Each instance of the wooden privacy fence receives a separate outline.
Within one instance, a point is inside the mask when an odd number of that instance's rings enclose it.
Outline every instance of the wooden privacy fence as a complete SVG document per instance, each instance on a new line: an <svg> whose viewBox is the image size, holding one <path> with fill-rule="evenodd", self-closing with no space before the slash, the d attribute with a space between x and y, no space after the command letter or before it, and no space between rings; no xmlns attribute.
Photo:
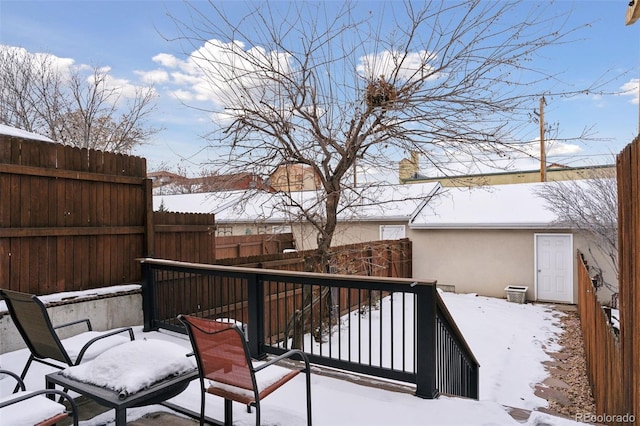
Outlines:
<svg viewBox="0 0 640 426"><path fill-rule="evenodd" d="M157 314L159 318L165 318L175 312L204 312L211 317L224 316L246 322L248 313L248 295L239 282L229 277L206 277L207 283L199 281L205 278L196 274L188 274L164 273L155 278L159 289L176 288L176 283L180 283L181 292L160 293ZM331 261L338 273L353 276L366 276L396 278L411 278L412 243L409 239L377 241L332 247ZM219 259L214 262L219 265L296 272L318 272L314 250L293 253L285 253L230 259ZM266 282L264 286L265 291L264 314L270 330L284 330L291 326L291 315L281 315L280 312L293 312L292 306L298 306L302 301L303 296L301 287L284 293L276 283ZM374 292L365 296L357 289L345 287L335 288L330 290L326 288L317 288L318 294L307 295L318 301L309 313L310 317L318 317L320 306L333 304L335 300L349 300L337 314L343 314L351 310L370 307L385 295ZM199 306L192 305L194 299L192 295L196 288L207 293L211 287L221 292L214 295L201 293L199 299L208 301L215 299L218 304L214 306L205 306L201 301ZM185 291L189 297L178 297Z"/></svg>
<svg viewBox="0 0 640 426"><path fill-rule="evenodd" d="M282 234L267 234L251 235L229 236L221 236L216 238L216 259L240 258L263 255L276 254L282 253L286 249L293 249L295 246L292 233L284 233Z"/></svg>
<svg viewBox="0 0 640 426"><path fill-rule="evenodd" d="M594 421L605 424L618 425L634 423L640 417L640 192L640 138L637 138L617 156L618 211L619 307L620 334L617 340L596 298L590 277L585 266L580 262L579 278L580 292L579 309L582 328L584 335L588 374L594 396L598 416Z"/></svg>
<svg viewBox="0 0 640 426"><path fill-rule="evenodd" d="M331 252L331 266L332 272L351 275L388 277L399 278L410 278L412 274L412 243L408 238L398 240L382 240L332 247ZM221 265L295 271L320 272L317 265L316 250L308 250L291 253L279 253L230 258L218 258L215 263ZM281 234L287 236L292 234Z"/></svg>
<svg viewBox="0 0 640 426"><path fill-rule="evenodd" d="M579 298L578 305L584 342L587 367L587 372L596 404L596 411L598 415L617 413L625 413L621 350L618 339L596 295L596 291L582 256L578 253L578 268Z"/></svg>
<svg viewBox="0 0 640 426"><path fill-rule="evenodd" d="M302 271L314 270L309 264L313 252L282 254L283 249L294 247L292 234L267 234L215 238L215 215L153 212L151 181L146 178L146 160L142 158L72 147L7 135L0 135L0 287L42 295L58 292L84 290L141 281L137 258L154 257L186 262L215 263L217 258L232 257L226 264L236 265L260 263L271 269ZM406 242L379 242L341 247L333 258L334 272L374 276L409 277L411 269L411 244Z"/></svg>
<svg viewBox="0 0 640 426"><path fill-rule="evenodd" d="M146 178L146 160L142 158L72 147L7 135L0 135L0 287L42 295L58 292L84 290L141 281L141 271L135 259L152 256L187 262L213 263L217 257L214 214L194 214L153 212L151 181ZM273 251L277 244L286 245L280 237L276 237L272 247L271 242L259 245ZM274 240L271 235L258 236Z"/></svg>
<svg viewBox="0 0 640 426"><path fill-rule="evenodd" d="M215 262L217 251L217 239L215 235L215 219L213 214L195 214L164 212L153 212L153 226L149 234L150 246L155 249L147 256L188 262L211 263Z"/></svg>
<svg viewBox="0 0 640 426"><path fill-rule="evenodd" d="M50 143L0 135L0 284L11 289L39 294L77 290L120 284L140 280L140 271L135 259L145 252L145 229L147 222L145 206L149 203L146 176L146 160L142 158L76 148Z"/></svg>
<svg viewBox="0 0 640 426"><path fill-rule="evenodd" d="M619 231L619 299L620 321L620 337L623 379L623 397L624 410L622 414L629 413L635 415L636 419L640 418L640 135L618 155L617 162L618 195L619 209L618 221Z"/></svg>

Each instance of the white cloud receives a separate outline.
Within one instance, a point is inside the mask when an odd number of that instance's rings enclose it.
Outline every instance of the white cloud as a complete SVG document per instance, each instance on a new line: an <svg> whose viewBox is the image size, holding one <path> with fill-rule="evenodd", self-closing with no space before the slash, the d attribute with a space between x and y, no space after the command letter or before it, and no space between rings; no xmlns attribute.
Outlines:
<svg viewBox="0 0 640 426"><path fill-rule="evenodd" d="M151 71L135 71L135 74L139 75L141 80L142 81L147 84L153 84L164 83L169 81L169 74L164 70L155 70Z"/></svg>
<svg viewBox="0 0 640 426"><path fill-rule="evenodd" d="M433 68L427 63L435 59L435 55L423 50L422 51L409 53L399 52L385 51L375 54L366 55L360 58L357 68L357 72L362 76L368 79L375 78L383 75L388 77L398 70L398 78L401 80L409 81L415 78L423 79L425 74L432 73Z"/></svg>
<svg viewBox="0 0 640 426"><path fill-rule="evenodd" d="M583 151L582 147L572 144L556 141L548 141L547 146L547 156L560 156L578 154Z"/></svg>
<svg viewBox="0 0 640 426"><path fill-rule="evenodd" d="M179 87L172 93L183 100L193 100L212 103L220 108L239 105L244 102L258 103L258 100L267 96L277 77L273 78L274 73L292 73L288 55L282 52L267 50L261 47L247 48L244 43L237 41L226 43L213 38L191 53L185 61L168 54L154 55L153 60L162 66L171 69L171 83Z"/></svg>
<svg viewBox="0 0 640 426"><path fill-rule="evenodd" d="M152 58L153 61L158 63L163 66L170 68L177 68L180 61L180 60L175 57L175 56L168 54L161 53L154 56Z"/></svg>
<svg viewBox="0 0 640 426"><path fill-rule="evenodd" d="M640 79L632 79L624 84L621 88L624 96L630 96L630 102L634 104L640 104L640 91L639 87L640 83Z"/></svg>
<svg viewBox="0 0 640 426"><path fill-rule="evenodd" d="M68 77L73 66L74 68L75 61L70 58L61 58L48 53L34 53L28 52L25 48L5 45L0 45L0 52L5 52L9 55L15 55L15 57L31 57L33 66L37 68L46 63L52 67L64 77ZM76 64L75 67L79 67Z"/></svg>
<svg viewBox="0 0 640 426"><path fill-rule="evenodd" d="M104 67L99 70L107 75L104 76L104 88L108 91L112 91L114 98L108 100L112 102L117 102L120 98L131 99L136 97L142 87L131 83L129 80L121 78L117 78L109 74L111 67ZM91 74L87 79L90 84L94 84L95 79L95 75Z"/></svg>
<svg viewBox="0 0 640 426"><path fill-rule="evenodd" d="M170 95L174 98L180 101L190 101L194 99L192 92L191 92L184 90L174 90L170 92Z"/></svg>

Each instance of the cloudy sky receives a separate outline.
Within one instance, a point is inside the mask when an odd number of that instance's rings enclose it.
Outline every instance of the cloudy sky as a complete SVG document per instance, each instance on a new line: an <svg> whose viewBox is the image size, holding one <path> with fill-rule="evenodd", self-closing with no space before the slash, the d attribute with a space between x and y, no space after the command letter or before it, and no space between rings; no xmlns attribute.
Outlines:
<svg viewBox="0 0 640 426"><path fill-rule="evenodd" d="M186 47L173 39L178 35L172 19L188 19L188 8L182 1L168 0L56 1L0 0L0 44L23 48L30 53L46 53L56 56L66 66L90 65L109 67L113 85L132 90L136 85L153 84L158 94L158 109L153 117L154 123L165 128L151 143L135 153L147 158L150 170L164 162L171 165L180 162L188 168L194 169L212 154L202 136L215 128L211 116L183 105L215 105L219 100L204 86L190 60L203 46ZM591 23L590 27L574 35L574 42L549 50L545 63L551 73L561 73L563 81L578 85L597 80L604 75L611 76L626 70L627 74L611 82L606 88L611 92L628 90L627 94L604 96L586 95L565 99L552 99L546 107L545 116L548 122L559 123L562 130L568 133L592 126L603 141L573 144L556 144L549 149L550 161L576 165L582 162L601 164L618 152L637 135L639 125L638 80L640 73L640 23L630 26L623 25L627 4L624 0L573 1L561 0L553 7L560 11L574 10L567 25L573 26ZM248 12L249 5L243 2L218 1L232 21ZM383 1L369 1L362 4L373 13L383 15ZM536 154L536 126L532 124L531 132L522 136L532 140L531 153ZM206 10L208 2L194 1L196 7ZM278 2L278 7L287 7L287 2ZM241 45L246 49L261 47ZM534 2L524 1L527 8Z"/></svg>

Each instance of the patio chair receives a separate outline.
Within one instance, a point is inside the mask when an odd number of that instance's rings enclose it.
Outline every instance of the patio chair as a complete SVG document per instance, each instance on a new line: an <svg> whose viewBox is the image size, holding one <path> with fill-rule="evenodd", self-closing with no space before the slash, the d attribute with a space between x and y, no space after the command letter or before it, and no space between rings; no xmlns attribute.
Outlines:
<svg viewBox="0 0 640 426"><path fill-rule="evenodd" d="M22 379L16 374L10 371L0 369L0 376L7 375L16 380L19 391L0 399L0 421L4 424L33 424L37 426L51 426L71 416L73 426L78 426L78 410L75 402L67 393L53 389L49 389L34 391L26 391L25 385ZM69 407L48 398L47 395L56 395L60 396L61 400L66 400L69 405Z"/></svg>
<svg viewBox="0 0 640 426"><path fill-rule="evenodd" d="M201 385L201 403L200 424L204 425L205 409L205 394L210 393L224 398L224 424L228 426L232 425L232 400L246 405L249 413L251 405L256 408L256 425L260 426L260 401L301 372L306 373L306 400L307 422L308 426L312 424L311 405L310 367L306 354L299 350L290 350L266 362L254 362L251 358L245 336L236 324L200 318L192 316L179 315L178 319L185 325L196 357ZM304 362L304 368L291 369L276 365L277 362L298 357Z"/></svg>
<svg viewBox="0 0 640 426"><path fill-rule="evenodd" d="M15 325L30 351L30 355L20 376L23 381L33 360L55 368L61 369L79 364L83 361L92 359L106 350L119 344L134 340L133 328L123 328L107 332L97 332L92 330L90 319L83 319L59 325L54 327L43 302L34 295L13 291L0 289L0 295L5 301L12 319ZM61 340L55 330L84 323L88 330L69 338ZM123 333L129 333L128 338L118 335ZM18 388L17 384L14 393Z"/></svg>

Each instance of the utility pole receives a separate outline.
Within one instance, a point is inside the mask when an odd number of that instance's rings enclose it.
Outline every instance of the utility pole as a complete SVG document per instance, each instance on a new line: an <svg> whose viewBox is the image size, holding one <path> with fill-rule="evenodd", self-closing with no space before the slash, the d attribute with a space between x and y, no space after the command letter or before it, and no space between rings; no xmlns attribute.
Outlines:
<svg viewBox="0 0 640 426"><path fill-rule="evenodd" d="M546 154L545 141L544 110L544 105L547 103L543 95L540 100L540 111L539 115L540 137L540 182L546 182Z"/></svg>

